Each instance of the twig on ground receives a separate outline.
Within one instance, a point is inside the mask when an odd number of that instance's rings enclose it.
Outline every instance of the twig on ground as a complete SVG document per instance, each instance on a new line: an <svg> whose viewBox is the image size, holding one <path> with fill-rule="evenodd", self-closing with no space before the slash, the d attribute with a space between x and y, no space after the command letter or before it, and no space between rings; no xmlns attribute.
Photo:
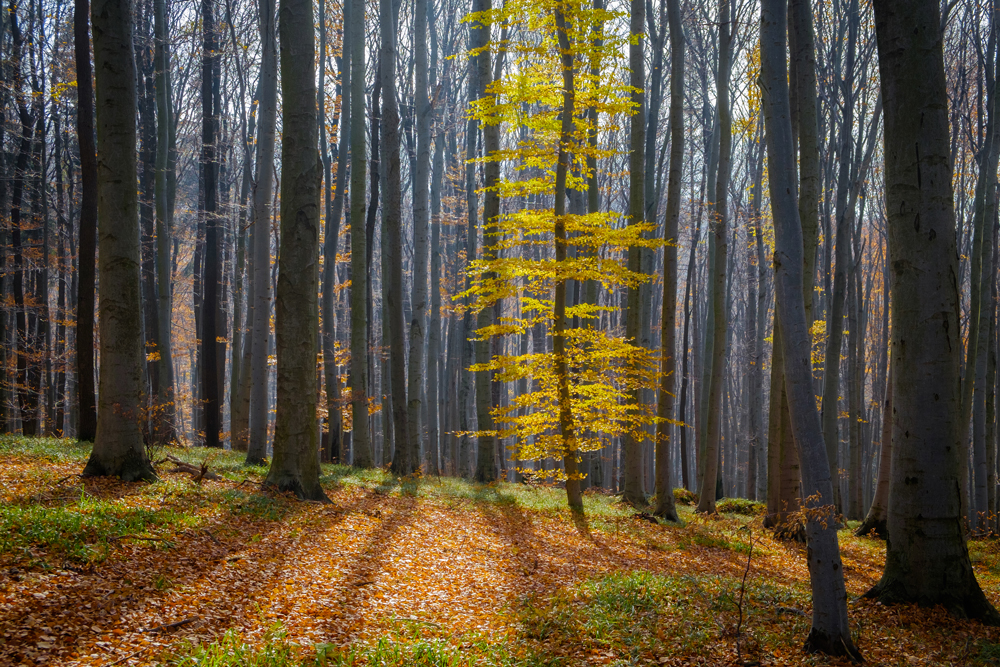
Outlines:
<svg viewBox="0 0 1000 667"><path fill-rule="evenodd" d="M109 663L107 667L112 667L122 663L129 659L134 657L150 648L150 646L145 646L115 661L116 662Z"/></svg>
<svg viewBox="0 0 1000 667"><path fill-rule="evenodd" d="M201 620L201 617L195 616L178 621L154 627L155 628L144 629L143 632L150 634L164 633L181 627L199 620Z"/></svg>

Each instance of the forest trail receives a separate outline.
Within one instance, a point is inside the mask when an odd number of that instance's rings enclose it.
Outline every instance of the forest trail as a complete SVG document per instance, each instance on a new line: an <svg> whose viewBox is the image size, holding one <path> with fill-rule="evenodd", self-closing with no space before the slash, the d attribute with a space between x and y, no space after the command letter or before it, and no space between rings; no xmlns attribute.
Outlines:
<svg viewBox="0 0 1000 667"><path fill-rule="evenodd" d="M588 524L574 524L558 491L513 485L475 486L444 478L398 481L377 472L378 482L366 482L341 467L323 479L332 504L301 503L255 493L259 480L246 476L198 485L172 474L156 485L128 485L106 479L78 480L80 463L0 451L0 487L4 506L75 510L85 517L78 528L93 556L89 565L56 536L34 535L30 547L7 543L0 554L0 664L69 665L152 664L191 649L189 643L209 645L230 629L251 646L273 642L276 627L307 656L316 645L373 646L380 641L440 641L473 655L489 646L503 646L512 664L539 664L528 656L562 657L566 664L617 664L624 651L594 633L596 618L575 618L585 601L603 605L600 585L647 574L673 583L659 603L685 610L651 619L648 641L634 657L649 664L731 664L735 656L735 593L747 565L747 517L699 518L685 508L683 527L655 525L637 519L607 497L587 496L593 510ZM783 645L765 645L763 664L801 664L800 642L808 627L808 577L799 545L781 543L757 534L748 579L745 630ZM925 655L893 641L922 642L935 628L956 647L996 632L920 610L886 610L866 601L851 602L852 614L892 618L898 633L881 647L862 635L863 648L874 665L883 649L887 655ZM856 597L877 581L881 568L880 542L845 539L844 556L849 594ZM153 539L101 539L86 517L124 516L109 532ZM978 573L992 599L998 598L992 568ZM635 604L644 609L641 597L661 579L642 580ZM24 529L11 514L4 518L3 530ZM917 635L903 616L922 617ZM637 593L615 589L615 600ZM744 652L758 642L744 639Z"/></svg>

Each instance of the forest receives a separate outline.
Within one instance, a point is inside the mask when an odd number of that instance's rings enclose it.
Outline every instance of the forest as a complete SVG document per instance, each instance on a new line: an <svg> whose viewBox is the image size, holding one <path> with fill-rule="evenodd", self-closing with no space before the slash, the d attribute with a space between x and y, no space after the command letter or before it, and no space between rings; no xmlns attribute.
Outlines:
<svg viewBox="0 0 1000 667"><path fill-rule="evenodd" d="M131 0L9 0L0 10L0 665L410 666L1000 664L1000 501L998 491L1000 304L1000 0Z"/></svg>

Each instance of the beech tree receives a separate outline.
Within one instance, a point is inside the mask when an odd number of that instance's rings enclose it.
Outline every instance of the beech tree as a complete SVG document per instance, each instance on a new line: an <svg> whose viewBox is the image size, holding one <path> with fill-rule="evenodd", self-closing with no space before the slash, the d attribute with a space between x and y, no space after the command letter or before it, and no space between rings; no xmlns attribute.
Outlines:
<svg viewBox="0 0 1000 667"><path fill-rule="evenodd" d="M815 402L811 366L811 344L802 289L803 279L803 237L796 198L795 171L787 70L785 66L786 0L763 0L760 26L762 99L768 151L770 196L775 225L775 265L778 314L781 323L785 389L789 407L790 425L801 463L808 547L807 562L809 568L813 603L812 626L805 649L862 660L852 640L847 611L847 597L836 529L833 488L820 421Z"/></svg>
<svg viewBox="0 0 1000 667"><path fill-rule="evenodd" d="M962 526L961 471L964 466L961 423L954 418L960 409L959 369L961 352L955 226L940 7L934 0L874 1L885 122L884 145L890 261L892 268L892 459L887 518L887 557L882 580L867 594L885 603L906 602L941 604L961 615L1000 625L1000 616L981 590L973 572Z"/></svg>
<svg viewBox="0 0 1000 667"><path fill-rule="evenodd" d="M85 476L115 476L127 481L155 479L142 438L140 408L143 359L140 283L140 244L138 218L136 130L136 69L134 57L132 4L130 0L96 0L91 7L93 34L97 120L97 182L99 234L99 269L102 280L99 307L101 373L99 391L97 431L92 452L83 472Z"/></svg>

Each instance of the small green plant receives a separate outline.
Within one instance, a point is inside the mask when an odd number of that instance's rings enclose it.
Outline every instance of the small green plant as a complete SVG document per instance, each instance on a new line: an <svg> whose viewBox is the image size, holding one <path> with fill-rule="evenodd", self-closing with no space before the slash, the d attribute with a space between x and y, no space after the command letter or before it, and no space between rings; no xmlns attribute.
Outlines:
<svg viewBox="0 0 1000 667"><path fill-rule="evenodd" d="M716 508L718 513L722 514L726 513L733 514L738 514L748 516L756 516L766 514L766 505L763 503L742 498L725 498L717 502Z"/></svg>
<svg viewBox="0 0 1000 667"><path fill-rule="evenodd" d="M673 491L675 502L678 504L689 506L696 506L699 499L697 494L685 488L675 488Z"/></svg>

